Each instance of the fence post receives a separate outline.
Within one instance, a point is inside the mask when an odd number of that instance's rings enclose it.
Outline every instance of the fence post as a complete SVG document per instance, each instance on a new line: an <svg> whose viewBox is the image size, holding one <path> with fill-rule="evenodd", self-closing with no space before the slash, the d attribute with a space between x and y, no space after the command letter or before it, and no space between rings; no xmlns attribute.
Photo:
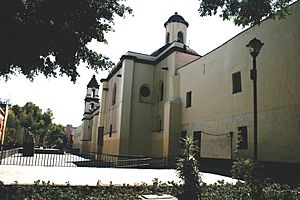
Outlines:
<svg viewBox="0 0 300 200"><path fill-rule="evenodd" d="M1 150L1 156L0 159L1 157L0 161L0 165L2 162L2 157L3 151L3 147L0 143L1 147L0 146Z"/></svg>

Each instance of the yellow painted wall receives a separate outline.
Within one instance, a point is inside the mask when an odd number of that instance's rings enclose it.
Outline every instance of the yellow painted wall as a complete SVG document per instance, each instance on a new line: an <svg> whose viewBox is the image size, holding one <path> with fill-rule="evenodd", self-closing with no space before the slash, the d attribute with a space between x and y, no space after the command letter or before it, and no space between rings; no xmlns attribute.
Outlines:
<svg viewBox="0 0 300 200"><path fill-rule="evenodd" d="M163 101L154 101L153 112L154 113L153 118L159 115L161 118L162 128L161 132L157 131L153 132L154 136L152 136L151 145L151 155L158 156L173 156L178 155L180 150L179 145L180 128L181 114L181 102L179 98L179 88L180 80L178 76L176 76L176 69L196 59L198 56L191 55L179 52L174 52L166 58L161 61L154 69L154 81L156 84L157 98L158 99L160 90L159 85L161 80L164 84L164 96ZM164 66L169 70L161 70Z"/></svg>
<svg viewBox="0 0 300 200"><path fill-rule="evenodd" d="M122 102L122 87L123 85L122 80L122 75L123 67L107 82L103 82L103 87L102 94L101 104L100 109L101 109L100 113L99 126L104 127L104 131L102 152L105 154L119 154L120 138L120 113ZM116 87L116 100L114 105L113 103L113 88ZM112 131L111 138L109 134L110 130L110 125L112 125ZM116 77L119 73L121 77Z"/></svg>
<svg viewBox="0 0 300 200"><path fill-rule="evenodd" d="M182 111L182 129L188 131L191 135L194 130L200 130L215 134L223 134L233 131L233 152L236 148L237 132L237 126L248 126L249 150L239 150L238 155L251 156L253 151L253 128L252 85L249 72L252 67L252 59L245 45L255 37L259 39L265 44L257 58L258 78L258 159L268 161L300 162L300 127L299 123L300 109L300 25L300 3L292 5L291 14L283 21L265 20L261 24L245 31L200 59L177 71L180 78L180 96L183 102ZM202 134L202 157L225 158L230 158L231 150L229 137L216 137ZM232 94L232 74L241 71L242 83L242 92ZM187 91L192 91L192 107L185 109L185 99Z"/></svg>
<svg viewBox="0 0 300 200"><path fill-rule="evenodd" d="M152 128L153 121L152 116L152 110L154 102L154 94L153 89L154 91L153 82L153 65L138 63L134 63L134 67L132 89L131 109L130 124L130 131L129 154L134 155L149 155L150 151ZM147 97L142 97L140 94L140 88L144 85L150 88L150 95Z"/></svg>
<svg viewBox="0 0 300 200"><path fill-rule="evenodd" d="M82 124L76 128L74 132L74 139L73 148L81 148L82 143L81 139L82 141L83 129L83 124Z"/></svg>

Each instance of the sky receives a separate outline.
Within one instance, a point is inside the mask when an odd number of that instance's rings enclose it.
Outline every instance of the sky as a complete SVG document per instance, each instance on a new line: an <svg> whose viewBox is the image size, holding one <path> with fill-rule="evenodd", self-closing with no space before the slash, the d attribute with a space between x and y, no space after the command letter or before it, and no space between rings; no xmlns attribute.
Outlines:
<svg viewBox="0 0 300 200"><path fill-rule="evenodd" d="M114 31L106 34L108 44L104 44L93 41L87 45L88 47L109 57L115 64L128 51L132 51L146 54L150 54L164 45L165 39L165 29L164 24L170 16L177 12L190 24L187 30L187 45L201 55L204 55L222 44L242 31L242 27L237 27L230 21L224 21L217 16L210 17L200 17L198 10L200 3L198 0L128 0L124 3L133 9L133 15L128 15L124 18L118 17L115 18ZM108 75L108 71L101 71L97 73L92 70L86 69L83 63L77 68L80 75L75 84L71 82L69 77L64 76L62 77L45 79L42 75L37 76L32 83L22 75L12 76L10 80L6 81L0 77L0 99L9 99L12 105L17 104L21 106L30 101L34 103L45 111L48 107L54 112L54 122L64 125L70 124L76 127L81 124L84 110L84 100L86 93L86 86L91 78L95 74L100 85L100 79L104 78Z"/></svg>

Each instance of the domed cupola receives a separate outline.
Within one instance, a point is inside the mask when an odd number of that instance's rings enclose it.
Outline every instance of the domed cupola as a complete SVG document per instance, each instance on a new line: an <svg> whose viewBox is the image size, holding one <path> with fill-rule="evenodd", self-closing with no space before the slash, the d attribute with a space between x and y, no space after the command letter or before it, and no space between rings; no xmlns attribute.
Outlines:
<svg viewBox="0 0 300 200"><path fill-rule="evenodd" d="M166 29L166 45L175 41L180 42L186 44L187 28L189 25L187 21L180 15L176 12L175 13L175 14L170 17L164 25Z"/></svg>
<svg viewBox="0 0 300 200"><path fill-rule="evenodd" d="M166 27L168 23L175 22L183 23L184 24L188 27L189 25L187 21L185 21L185 19L180 15L176 12L175 13L175 14L170 17L167 21L168 22L165 22L164 26Z"/></svg>

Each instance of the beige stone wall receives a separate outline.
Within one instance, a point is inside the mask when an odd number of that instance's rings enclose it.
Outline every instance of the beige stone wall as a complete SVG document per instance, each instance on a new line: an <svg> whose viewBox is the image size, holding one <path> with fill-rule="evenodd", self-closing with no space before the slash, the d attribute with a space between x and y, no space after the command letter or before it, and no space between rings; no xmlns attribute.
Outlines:
<svg viewBox="0 0 300 200"><path fill-rule="evenodd" d="M129 136L130 134L129 149L129 154L134 155L150 155L150 149L151 141L150 141L152 130L153 121L152 114L152 110L155 99L154 91L153 78L153 70L154 66L152 65L140 63L134 63L134 67L132 89L131 107L130 126L130 131ZM150 95L146 97L143 97L140 92L142 86L150 88Z"/></svg>
<svg viewBox="0 0 300 200"><path fill-rule="evenodd" d="M135 61L131 59L124 59L121 68L107 82L103 82L103 87L109 90L102 90L101 109L99 124L104 127L104 144L102 152L108 154L133 155L143 155L164 156L163 149L167 149L167 156L171 150L174 153L169 146L169 140L174 140L173 134L178 138L179 127L175 132L173 124L175 119L180 119L180 113L174 114L174 110L169 109L168 114L173 113L175 116L169 116L173 122L166 121L168 129L173 133L170 135L164 133L165 121L165 104L174 99L174 96L179 96L179 78L175 76L177 64L175 65L177 59L180 63L185 64L195 58L195 56L188 56L185 58L179 53L173 53L156 65L147 64ZM150 89L150 95L146 97L141 96L140 90L143 85ZM116 104L112 106L112 92L115 84L117 88ZM109 137L109 127L111 123L113 126L113 136ZM160 100L162 82L163 84L163 99ZM180 123L180 120L177 120L177 127ZM165 66L169 70L162 70ZM122 77L116 77L119 73ZM176 112L180 112L180 109L176 109Z"/></svg>
<svg viewBox="0 0 300 200"><path fill-rule="evenodd" d="M185 24L177 22L171 22L173 23L168 23L168 25L166 27L166 33L168 32L170 33L169 42L170 43L171 43L178 40L178 35L177 35L179 31L183 33L183 43L186 43L187 35L187 28Z"/></svg>
<svg viewBox="0 0 300 200"><path fill-rule="evenodd" d="M156 96L154 101L153 108L153 113L152 117L154 120L154 127L157 127L158 120L161 120L161 129L154 128L154 131L152 131L151 142L151 155L156 156L173 156L179 154L179 138L180 132L181 110L181 102L179 98L179 88L180 80L178 76L176 76L176 69L198 58L198 56L191 55L179 52L175 52L170 55L164 59L158 64L154 67L154 91ZM164 100L160 101L160 85L162 82L164 85L163 99ZM167 70L162 70L162 68L167 68Z"/></svg>
<svg viewBox="0 0 300 200"><path fill-rule="evenodd" d="M120 127L120 114L122 99L121 95L122 95L122 73L123 67L107 82L103 82L103 89L106 88L102 92L100 119L100 126L104 127L104 135L103 137L104 143L102 151L105 154L119 154ZM113 98L114 86L116 91L115 103L113 105ZM110 136L110 126L112 126L112 133ZM121 77L116 77L119 73Z"/></svg>
<svg viewBox="0 0 300 200"><path fill-rule="evenodd" d="M239 150L238 155L251 156L253 151L253 130L252 83L249 72L252 67L252 59L245 45L255 37L259 39L265 44L257 58L258 80L258 160L296 162L300 163L300 128L299 124L300 108L300 25L299 2L290 9L292 14L282 21L266 20L261 24L245 31L218 48L196 61L178 70L178 74L180 78L180 97L183 102L182 111L182 129L187 130L191 135L193 131L201 130L214 134L223 134L232 131L233 135L232 142L229 136L213 136L202 134L201 157L230 158L232 153L236 156L237 127L242 126L248 126L248 150ZM232 74L241 71L242 87L242 92L232 94ZM192 107L185 108L185 99L187 91L192 91Z"/></svg>
<svg viewBox="0 0 300 200"><path fill-rule="evenodd" d="M104 127L104 140L103 153L109 154L134 155L172 156L180 153L179 139L181 131L187 131L191 137L194 131L202 131L201 138L201 157L234 159L238 156L252 157L253 148L253 129L252 84L249 71L252 67L252 59L245 45L255 37L265 43L257 59L258 75L258 156L259 160L273 161L300 162L300 135L300 117L300 59L298 55L300 51L299 2L291 9L292 15L282 21L264 20L260 26L248 29L201 58L178 52L174 52L154 66L149 64L142 64L130 58L122 60L122 67L108 81L102 84L108 91L102 91L101 107L99 123L100 127ZM248 132L248 150L236 150L238 128L242 126L247 126ZM232 74L236 72L241 72L242 91L234 94L232 90ZM149 98L141 98L140 89L142 85L147 85L151 92ZM192 106L186 109L186 95L188 91L192 91ZM112 97L114 85L116 86L116 103L112 106ZM164 86L163 99L160 102L160 88L162 82ZM110 125L112 125L112 133L110 137ZM142 59L149 59L145 55Z"/></svg>
<svg viewBox="0 0 300 200"><path fill-rule="evenodd" d="M92 125L91 129L92 127L92 135L90 145L91 145L90 150L90 152L96 153L97 151L97 147L98 131L98 125L99 127L98 123L99 119L97 118L99 118L99 114L95 115L91 120L93 121Z"/></svg>
<svg viewBox="0 0 300 200"><path fill-rule="evenodd" d="M76 128L74 132L74 139L73 148L81 148L82 143L83 129L83 124L82 124Z"/></svg>

